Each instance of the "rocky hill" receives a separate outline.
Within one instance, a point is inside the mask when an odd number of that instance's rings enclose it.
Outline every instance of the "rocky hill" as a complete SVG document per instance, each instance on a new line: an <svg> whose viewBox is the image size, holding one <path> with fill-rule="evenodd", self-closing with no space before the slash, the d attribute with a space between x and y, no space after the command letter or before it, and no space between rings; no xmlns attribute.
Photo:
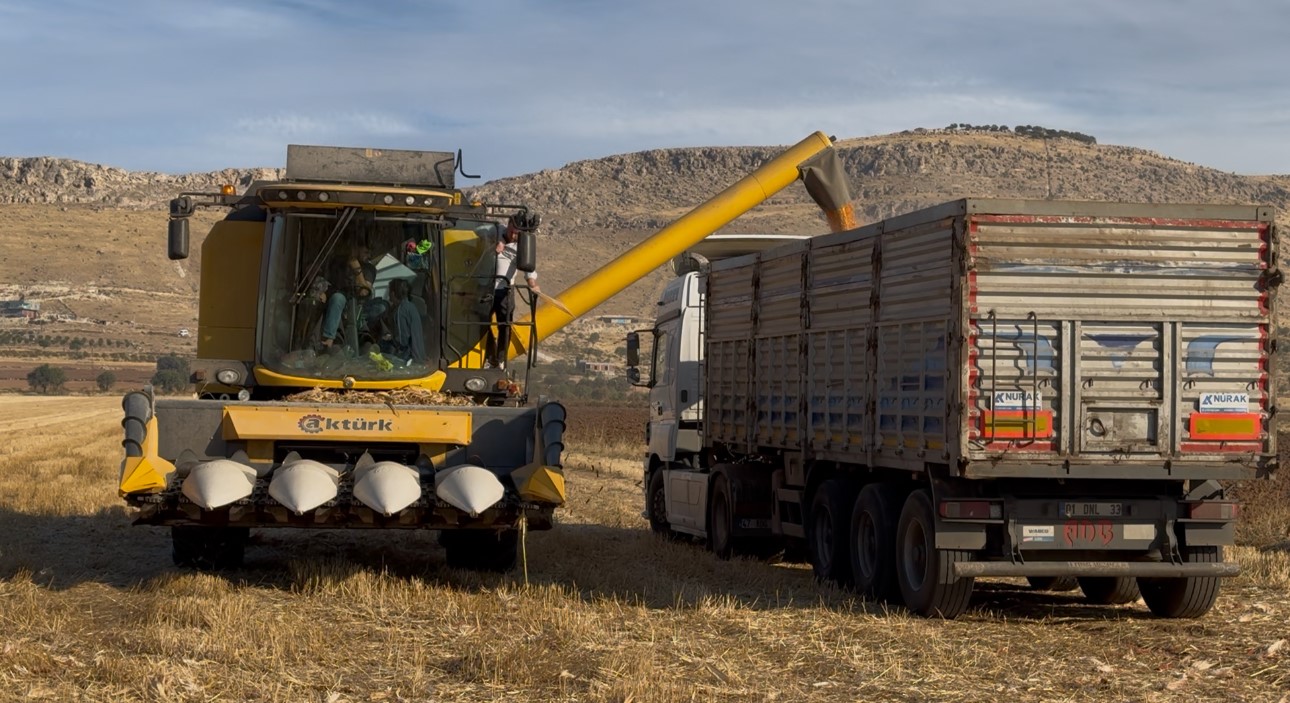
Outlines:
<svg viewBox="0 0 1290 703"><path fill-rule="evenodd" d="M961 197L1013 197L1168 202L1261 203L1290 212L1290 176L1241 176L1181 161L1136 148L1093 144L1073 139L1041 139L1009 133L950 130L915 130L905 133L839 141L861 221L868 221ZM243 188L254 179L279 177L278 169L239 169L182 175L134 172L69 160L45 158L0 158L0 204L0 252L0 282L16 289L37 285L94 286L100 291L122 286L188 297L180 308L171 299L159 313L168 327L195 316L195 259L177 267L164 259L164 204L179 191L212 189L227 182ZM563 167L490 182L473 190L486 200L528 203L545 216L539 266L547 291L557 292L775 156L783 147L751 146L651 150L571 163ZM725 232L825 232L825 223L800 187L792 187L731 224ZM599 308L600 313L650 314L666 276L660 271ZM94 237L94 267L67 266L63 251L81 246L82 233L112 234ZM144 326L153 317L136 302L118 316Z"/></svg>

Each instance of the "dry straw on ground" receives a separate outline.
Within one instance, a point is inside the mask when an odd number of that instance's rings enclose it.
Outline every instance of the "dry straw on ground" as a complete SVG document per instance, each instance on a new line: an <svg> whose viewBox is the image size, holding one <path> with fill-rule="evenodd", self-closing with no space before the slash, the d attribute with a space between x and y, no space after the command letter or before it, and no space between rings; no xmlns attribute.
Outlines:
<svg viewBox="0 0 1290 703"><path fill-rule="evenodd" d="M568 455L570 500L553 531L529 535L530 587L515 575L484 576L448 569L431 533L351 531L347 532L263 531L253 540L245 569L222 576L170 567L166 532L133 526L115 494L119 430L115 400L12 398L0 405L0 428L10 440L0 455L0 699L90 700L437 701L818 701L883 700L914 701L1274 701L1290 692L1290 561L1285 542L1245 546L1234 551L1247 573L1229 583L1213 613L1195 622L1152 619L1141 604L1116 608L1088 607L1073 595L1030 592L1010 580L983 584L966 616L952 622L920 620L814 584L803 566L716 559L693 544L657 539L641 519L639 450L628 437ZM571 444L584 433L595 437L596 415L571 408ZM1283 499L1278 524L1288 524Z"/></svg>

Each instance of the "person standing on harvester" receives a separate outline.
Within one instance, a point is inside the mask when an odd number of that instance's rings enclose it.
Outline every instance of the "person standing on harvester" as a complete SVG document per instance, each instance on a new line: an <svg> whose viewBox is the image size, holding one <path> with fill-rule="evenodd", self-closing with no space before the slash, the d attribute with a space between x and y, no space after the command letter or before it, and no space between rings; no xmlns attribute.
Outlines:
<svg viewBox="0 0 1290 703"><path fill-rule="evenodd" d="M540 223L539 214L522 211L511 215L501 241L495 245L496 265L491 313L495 321L497 331L495 337L490 326L486 350L486 368L504 368L511 337L511 324L514 308L511 292L514 278L517 272L518 254L517 242L522 231L536 231ZM535 295L539 292L537 273L533 272L525 272L526 283Z"/></svg>

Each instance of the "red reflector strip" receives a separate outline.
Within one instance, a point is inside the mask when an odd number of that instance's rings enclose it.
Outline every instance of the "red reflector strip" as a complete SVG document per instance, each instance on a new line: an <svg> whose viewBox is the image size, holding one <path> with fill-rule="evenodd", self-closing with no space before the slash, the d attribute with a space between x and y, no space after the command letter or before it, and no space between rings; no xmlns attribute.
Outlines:
<svg viewBox="0 0 1290 703"><path fill-rule="evenodd" d="M988 439L1020 439L1045 438L1053 436L1053 411L1028 411L1019 410L1015 411L986 411L981 414L981 437Z"/></svg>
<svg viewBox="0 0 1290 703"><path fill-rule="evenodd" d="M1212 501L1190 504L1189 515L1192 519L1212 520L1233 520L1239 516L1239 503Z"/></svg>
<svg viewBox="0 0 1290 703"><path fill-rule="evenodd" d="M1260 438L1262 427L1261 416L1256 413L1207 413L1193 412L1189 418L1189 428L1190 438L1196 440L1251 440Z"/></svg>
<svg viewBox="0 0 1290 703"><path fill-rule="evenodd" d="M945 501L940 503L939 510L941 516L950 519L990 519L990 503L986 501Z"/></svg>

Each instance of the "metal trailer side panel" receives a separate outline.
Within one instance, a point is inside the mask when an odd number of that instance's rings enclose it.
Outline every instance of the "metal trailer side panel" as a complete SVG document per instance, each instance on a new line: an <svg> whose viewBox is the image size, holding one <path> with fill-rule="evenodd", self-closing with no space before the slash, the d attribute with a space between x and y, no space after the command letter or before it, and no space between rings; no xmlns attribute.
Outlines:
<svg viewBox="0 0 1290 703"><path fill-rule="evenodd" d="M872 371L874 346L871 341L874 318L876 247L881 229L872 227L835 236L818 238L812 242L807 269L806 294L808 333L805 374L807 405L807 445L820 455L870 458L873 421Z"/></svg>
<svg viewBox="0 0 1290 703"><path fill-rule="evenodd" d="M714 263L708 282L708 437L747 453L779 449L852 464L916 470L940 463L967 477L1240 478L1271 462L1275 447L1267 425L1272 398L1269 329L1271 299L1264 281L1275 246L1270 209L1241 206L1178 206L1044 201L962 200L757 255ZM1250 397L1246 408L1217 406L1215 393ZM1235 440L1253 417L1258 439Z"/></svg>
<svg viewBox="0 0 1290 703"><path fill-rule="evenodd" d="M881 235L879 289L876 299L877 312L874 388L877 403L874 464L918 470L927 462L944 462L947 438L947 401L950 389L948 363L952 307L954 219L948 217L898 228L887 227Z"/></svg>
<svg viewBox="0 0 1290 703"><path fill-rule="evenodd" d="M964 372L972 386L960 444L965 476L1065 475L1098 478L1253 477L1275 455L1274 436L1268 425L1272 398L1269 332L1271 297L1264 282L1274 246L1270 212L1255 208L1108 204L1104 215L1092 204L1084 204L1072 215L1059 204L1009 203L1013 211L989 210L986 204L969 201L968 238L971 360Z"/></svg>
<svg viewBox="0 0 1290 703"><path fill-rule="evenodd" d="M705 383L705 435L712 441L742 448L749 447L752 435L751 391L753 334L755 322L754 294L758 254L738 258L736 267L724 262L714 265L707 277L705 351L706 378Z"/></svg>

